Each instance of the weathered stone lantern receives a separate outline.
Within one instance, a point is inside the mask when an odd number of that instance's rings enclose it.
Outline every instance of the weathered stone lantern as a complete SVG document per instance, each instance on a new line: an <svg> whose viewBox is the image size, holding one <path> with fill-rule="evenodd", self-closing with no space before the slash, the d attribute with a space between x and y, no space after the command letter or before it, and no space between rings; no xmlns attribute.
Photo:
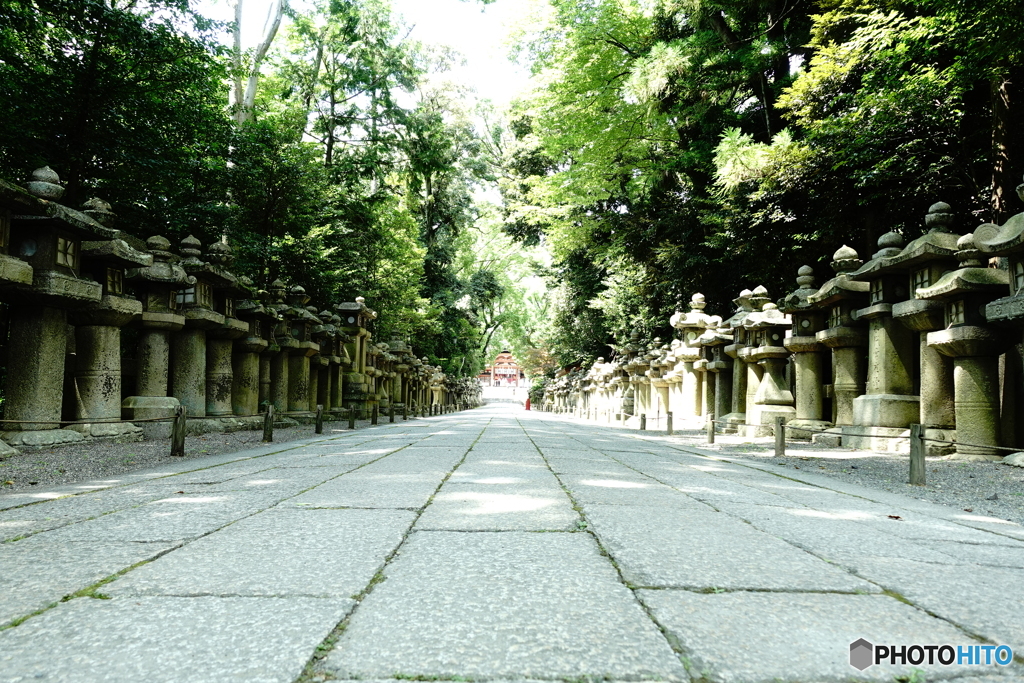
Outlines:
<svg viewBox="0 0 1024 683"><path fill-rule="evenodd" d="M289 289L287 298L289 307L285 313L288 333L298 344L290 348L288 363L288 412L300 414L309 412L310 359L319 352L319 347L312 337L313 329L321 322L305 307L311 299L300 285L294 285Z"/></svg>
<svg viewBox="0 0 1024 683"><path fill-rule="evenodd" d="M391 404L399 411L404 408L406 401L406 393L407 377L410 369L408 358L411 354L405 341L396 336L389 343L389 349L396 359L392 366L395 376L392 386Z"/></svg>
<svg viewBox="0 0 1024 683"><path fill-rule="evenodd" d="M694 364L701 359L701 351L698 339L705 329L705 323L708 317L703 311L706 305L704 294L696 293L691 298L688 313L676 312L670 319L670 324L679 331L679 344L673 344L673 353L677 361L677 369L680 373L679 400L678 405L672 405L672 413L680 419L699 417L702 412L703 375L694 368Z"/></svg>
<svg viewBox="0 0 1024 683"><path fill-rule="evenodd" d="M934 285L916 290L920 299L942 301L945 308L945 329L928 333L927 343L943 354L954 358L954 406L956 414L957 440L955 459L978 460L1002 460L1000 452L986 446L999 446L1001 441L999 375L999 356L1008 349L1012 342L1005 333L987 325L985 306L1006 292L1009 281L1008 271L985 267L976 248L973 234L960 237L957 244L960 268L945 274Z"/></svg>
<svg viewBox="0 0 1024 683"><path fill-rule="evenodd" d="M955 413L953 403L953 371L952 360L927 343L927 333L945 328L943 302L936 300L919 298L916 292L937 282L943 274L957 267L957 235L951 231L955 219L950 206L944 203L937 203L931 206L925 220L929 232L909 243L898 255L890 258L879 268L879 272L901 274L909 286L910 299L893 304L892 314L895 319L919 336L919 381L920 411L918 421L925 429L926 437L938 439L952 439L955 435ZM951 447L937 442L926 442L928 454L944 454L950 452Z"/></svg>
<svg viewBox="0 0 1024 683"><path fill-rule="evenodd" d="M863 322L854 319L853 313L868 304L869 283L850 279L850 273L860 268L863 263L854 249L844 245L834 253L831 265L836 276L826 282L817 292L807 296L808 303L821 310L825 317L825 328L814 334L817 340L832 350L831 376L832 422L836 425L835 436L816 435L812 440L818 443L839 445L841 441L842 427L853 424L854 414L853 408L854 400L863 393L865 383L867 334Z"/></svg>
<svg viewBox="0 0 1024 683"><path fill-rule="evenodd" d="M239 298L249 296L250 292L238 284L238 279L228 270L233 263L233 251L226 242L216 242L208 248L206 256L208 261L204 273L200 274L197 269L190 272L196 276L199 283L206 281L211 283L214 310L225 317L222 325L207 330L206 385L206 416L211 417L226 417L234 414L233 390L234 386L233 371L233 350L235 341L244 338L249 334L251 323L239 318L236 313L236 303Z"/></svg>
<svg viewBox="0 0 1024 683"><path fill-rule="evenodd" d="M75 326L75 418L79 421L95 420L99 422L78 424L71 427L87 436L124 438L142 435L142 429L130 424L116 423L122 415L121 328L143 314L142 302L129 296L125 286L125 268L148 268L154 264L154 255L136 250L122 239L98 241L85 241L82 245L83 272L102 284L103 292L101 301L69 311L69 319ZM108 204L95 199L86 204L87 213L108 222L113 219Z"/></svg>
<svg viewBox="0 0 1024 683"><path fill-rule="evenodd" d="M1001 257L1008 273L1008 294L988 303L985 310L985 316L990 325L1015 330L1019 341L1020 330L1024 328L1024 212L1010 217L1003 226L988 224L981 225L974 231L974 240L977 248L987 257ZM1022 416L1024 396L1018 393L1015 407L1006 401L1003 407L1003 432L1004 444L1010 446L1021 446L1024 439L1024 420ZM1004 386L1021 386L1020 350L1006 355ZM1024 184L1017 187L1018 194L1024 201ZM1012 396L1011 392L1004 389L1008 395Z"/></svg>
<svg viewBox="0 0 1024 683"><path fill-rule="evenodd" d="M753 396L753 401L747 404L746 421L748 425L741 432L749 436L761 436L771 433L775 419L781 416L786 423L795 416L794 399L786 377L786 366L789 354L784 345L784 339L792 321L777 308L776 304L768 302L761 305L761 311L754 311L744 319L744 328L748 330L748 340L755 343L748 347L746 357L748 365L755 363L762 368L761 379Z"/></svg>
<svg viewBox="0 0 1024 683"><path fill-rule="evenodd" d="M273 312L277 321L274 327L272 345L268 348L270 388L268 400L278 415L288 411L288 396L290 380L289 373L289 360L291 353L299 348L299 342L291 333L289 313L290 307L285 301L287 290L285 284L280 280L276 280L270 284L269 293L271 302L267 309ZM263 373L261 364L261 386ZM271 353L274 348L279 351Z"/></svg>
<svg viewBox="0 0 1024 683"><path fill-rule="evenodd" d="M210 330L223 327L226 321L224 314L214 309L214 286L232 286L234 278L226 278L216 269L201 259L201 245L198 239L190 235L181 241L179 249L182 255L181 265L189 275L196 279L194 285L177 290L176 302L185 320L185 327L172 335L171 392L186 409L189 417L205 417L207 412L207 335Z"/></svg>
<svg viewBox="0 0 1024 683"><path fill-rule="evenodd" d="M352 362L351 368L344 374L343 395L343 403L346 408L355 410L358 416L364 417L368 408L370 382L366 374L367 362L367 349L371 335L369 327L378 314L365 306L364 297L357 297L355 302L342 302L335 307L342 320L340 329L352 339L346 343L346 352Z"/></svg>
<svg viewBox="0 0 1024 683"><path fill-rule="evenodd" d="M259 411L261 383L261 355L271 346L267 337L276 318L266 310L252 290L252 282L246 278L239 278L238 285L240 290L247 292L248 296L235 302L235 315L249 326L247 332L234 341L234 352L232 358L232 408L234 415L240 417L257 415ZM269 358L267 378L269 384Z"/></svg>
<svg viewBox="0 0 1024 683"><path fill-rule="evenodd" d="M151 266L127 269L125 279L134 290L141 301L143 310L138 322L140 328L137 348L136 395L126 397L122 402L122 414L125 419L136 420L172 417L179 403L179 399L169 396L169 377L171 361L170 335L184 328L185 318L177 301L178 290L196 286L196 279L188 275L179 263L179 258L170 251L170 241L160 236L153 236L147 240L146 245L154 260ZM159 423L147 423L141 425L147 436L165 436L169 434L169 426Z"/></svg>
<svg viewBox="0 0 1024 683"><path fill-rule="evenodd" d="M713 410L717 419L728 414L732 406L732 390L733 382L732 373L733 361L725 352L725 347L733 341L733 330L718 316L711 316L706 320L707 329L698 339L705 352L704 369L708 373L706 381L708 388L705 394L705 410Z"/></svg>
<svg viewBox="0 0 1024 683"><path fill-rule="evenodd" d="M784 347L790 352L793 363L795 392L795 416L789 423L791 436L810 438L810 432L800 432L795 428L804 427L813 430L825 430L833 425L824 419L824 386L826 379L824 375L823 354L825 348L816 338L817 333L825 328L825 316L822 309L810 303L809 297L819 291L814 285L813 268L803 265L798 272L797 289L778 302L779 311L790 315L792 323L792 335L784 339Z"/></svg>
<svg viewBox="0 0 1024 683"><path fill-rule="evenodd" d="M909 298L910 294L905 274L887 268L891 259L902 252L903 238L893 231L878 238L879 250L862 267L850 274L851 280L869 283L869 301L867 306L856 311L855 318L868 322L868 368L866 393L854 400L854 425L859 427L844 438L844 445L860 448L884 448L895 443L898 448L904 441L891 441L891 437L898 437L913 423L918 422L920 415L920 401L914 380L917 364L917 334L893 318L893 306Z"/></svg>
<svg viewBox="0 0 1024 683"><path fill-rule="evenodd" d="M757 328L747 325L750 316L761 311L770 301L765 286L757 286L753 291L743 290L738 300L742 304L744 300L751 310L744 315L730 317L730 323L734 331L734 346L732 350L738 362L742 362L742 366L734 364L734 372L743 372L745 367L745 394L741 401L744 407L743 422L749 424L758 424L751 420L751 413L755 411L754 407L757 393L762 381L764 369L751 355L761 345Z"/></svg>
<svg viewBox="0 0 1024 683"><path fill-rule="evenodd" d="M716 414L716 418L724 423L723 428L729 431L735 431L736 427L731 426L745 423L746 403L748 384L748 369L741 358L747 346L746 331L743 325L746 316L754 311L753 292L745 288L733 302L738 308L722 325L724 334L726 327L731 340L723 347L723 352L732 359L732 381L730 409L724 416Z"/></svg>
<svg viewBox="0 0 1024 683"><path fill-rule="evenodd" d="M5 385L5 419L27 421L20 424L6 425L5 441L12 445L41 446L80 440L84 437L74 430L58 429L62 416L65 360L68 338L68 310L101 302L103 294L102 284L82 277L81 242L85 239L109 239L117 237L116 231L105 228L84 214L55 203L64 192L57 175L47 167L34 172L26 192L5 183L2 187L10 249L17 258L2 261L7 272L6 285L23 285L18 297L9 307L10 331L8 345L9 358L19 360L8 364ZM24 284L31 271L31 284ZM31 267L30 271L18 259Z"/></svg>

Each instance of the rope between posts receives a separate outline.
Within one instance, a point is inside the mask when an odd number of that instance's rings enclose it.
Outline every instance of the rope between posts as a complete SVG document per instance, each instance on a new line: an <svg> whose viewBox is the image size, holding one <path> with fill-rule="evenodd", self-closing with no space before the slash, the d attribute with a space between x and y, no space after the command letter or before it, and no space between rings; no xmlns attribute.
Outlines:
<svg viewBox="0 0 1024 683"><path fill-rule="evenodd" d="M1018 448L989 445L976 444L926 437L920 437L921 442L922 441L974 448L990 449L1011 452L1017 452L1022 450ZM783 427L795 431L800 431L815 434L833 434L838 435L838 433L825 430L820 430L806 427L784 424ZM755 427L765 427L774 425L754 425L743 423L735 423L718 420L711 420L715 424L727 424L736 426ZM852 433L846 432L845 428L841 435L872 437L877 435L859 433ZM884 437L891 439L911 439L910 435L896 435Z"/></svg>

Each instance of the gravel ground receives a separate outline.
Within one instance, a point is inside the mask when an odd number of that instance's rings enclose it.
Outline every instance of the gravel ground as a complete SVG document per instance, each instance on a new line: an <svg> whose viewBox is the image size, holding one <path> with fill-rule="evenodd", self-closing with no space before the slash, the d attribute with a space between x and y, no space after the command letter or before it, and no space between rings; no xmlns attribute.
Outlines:
<svg viewBox="0 0 1024 683"><path fill-rule="evenodd" d="M702 449L714 449L724 454L745 457L787 468L805 470L839 478L869 487L907 495L911 497L1024 524L1024 468L1003 465L997 462L968 462L932 457L926 459L926 486L913 486L907 483L909 475L909 456L905 454L882 453L840 448L823 449L819 446L788 441L784 458L775 458L773 442L759 439L752 440L718 436L718 444L712 446L702 443L692 443Z"/></svg>
<svg viewBox="0 0 1024 683"><path fill-rule="evenodd" d="M258 446L262 443L262 429L229 433L186 437L185 458L169 457L170 439L162 439L125 443L96 440L63 445L55 448L23 452L9 457L0 457L0 493L48 486L69 484L92 479L115 476L172 462L177 463L209 455L239 451ZM310 425L274 429L274 443L284 443L315 436L314 425ZM347 426L347 422L325 422L324 436ZM369 426L370 421L357 421L357 428Z"/></svg>

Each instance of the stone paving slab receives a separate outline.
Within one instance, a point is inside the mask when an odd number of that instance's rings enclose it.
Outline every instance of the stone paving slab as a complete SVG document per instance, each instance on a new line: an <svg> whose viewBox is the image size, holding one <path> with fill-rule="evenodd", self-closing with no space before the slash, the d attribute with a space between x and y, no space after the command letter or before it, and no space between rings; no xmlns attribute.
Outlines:
<svg viewBox="0 0 1024 683"><path fill-rule="evenodd" d="M154 683L221 683L232 680L253 683L290 683L300 674L314 649L350 609L354 601L304 598L217 598L136 597L99 600L80 597L0 634L0 682L11 683L40 679L65 682Z"/></svg>
<svg viewBox="0 0 1024 683"><path fill-rule="evenodd" d="M416 509L426 504L443 480L445 473L439 472L412 474L367 474L359 471L333 480L281 503L281 507L309 507L332 508L348 507L361 508L397 508Z"/></svg>
<svg viewBox="0 0 1024 683"><path fill-rule="evenodd" d="M46 533L32 538L0 545L0 625L29 614L112 575L132 565L153 558L175 546L169 543L119 543L115 542L63 543L51 542Z"/></svg>
<svg viewBox="0 0 1024 683"><path fill-rule="evenodd" d="M951 542L921 542L920 545L956 559L958 564L975 564L1024 569L1024 543L1019 547L995 545ZM910 557L904 559L914 559L926 561L923 557Z"/></svg>
<svg viewBox="0 0 1024 683"><path fill-rule="evenodd" d="M645 479L635 476L631 478L599 476L592 477L562 476L561 480L563 484L572 494L576 501L582 504L681 507L711 511L708 506L673 489L649 479Z"/></svg>
<svg viewBox="0 0 1024 683"><path fill-rule="evenodd" d="M674 508L627 506L593 506L587 510L587 520L609 553L616 559L625 579L636 586L711 589L805 590L826 591L878 591L876 587L801 550L723 513Z"/></svg>
<svg viewBox="0 0 1024 683"><path fill-rule="evenodd" d="M73 524L45 533L47 538L63 541L135 541L139 542L176 541L198 537L232 522L274 505L281 497L272 492L226 491L205 495L173 495L130 509L116 512L86 521Z"/></svg>
<svg viewBox="0 0 1024 683"><path fill-rule="evenodd" d="M386 557L399 545L415 516L413 512L401 510L301 510L275 509L247 518L191 543L133 571L109 585L104 592L114 595L229 596L263 596L350 597L360 592L383 565Z"/></svg>
<svg viewBox="0 0 1024 683"><path fill-rule="evenodd" d="M657 620L677 641L691 663L691 673L724 683L774 683L778 681L892 681L895 676L910 676L916 667L929 674L946 677L971 672L972 667L876 665L859 672L849 665L850 644L861 637L878 644L952 644L973 642L954 627L887 596L808 594L749 593L701 594L673 590L655 591L643 590L638 592Z"/></svg>
<svg viewBox="0 0 1024 683"><path fill-rule="evenodd" d="M938 565L897 558L874 558L862 560L858 565L858 574L882 586L903 596L919 607L992 641L1010 645L1017 654L1024 652L1024 593L1019 589L1024 583L1024 569L969 565Z"/></svg>
<svg viewBox="0 0 1024 683"><path fill-rule="evenodd" d="M59 527L115 511L132 508L173 494L175 488L164 485L142 484L80 494L0 511L0 540L8 540L25 534Z"/></svg>
<svg viewBox="0 0 1024 683"><path fill-rule="evenodd" d="M333 652L326 658L325 667L339 677L458 676L489 678L549 678L598 676L686 681L684 669L658 629L650 621L587 534L479 533L415 532L386 572L386 579L360 604Z"/></svg>
<svg viewBox="0 0 1024 683"><path fill-rule="evenodd" d="M954 558L933 545L909 541L905 539L847 519L833 517L830 513L805 508L799 509L750 505L741 510L729 510L730 513L748 522L756 528L827 560L837 562L849 568L855 567L858 559L865 557L896 557L938 563L955 563Z"/></svg>
<svg viewBox="0 0 1024 683"><path fill-rule="evenodd" d="M568 531L576 529L580 519L578 513L573 510L569 499L558 486L508 485L495 486L461 483L453 484L450 480L435 497L416 524L417 530L506 531Z"/></svg>

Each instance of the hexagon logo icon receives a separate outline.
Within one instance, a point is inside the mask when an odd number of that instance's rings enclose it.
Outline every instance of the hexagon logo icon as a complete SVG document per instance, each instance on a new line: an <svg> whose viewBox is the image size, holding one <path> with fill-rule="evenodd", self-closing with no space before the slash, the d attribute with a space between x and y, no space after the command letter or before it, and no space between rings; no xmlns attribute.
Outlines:
<svg viewBox="0 0 1024 683"><path fill-rule="evenodd" d="M862 671L873 664L873 645L868 641L862 638L855 641L850 644L850 665L859 670Z"/></svg>

